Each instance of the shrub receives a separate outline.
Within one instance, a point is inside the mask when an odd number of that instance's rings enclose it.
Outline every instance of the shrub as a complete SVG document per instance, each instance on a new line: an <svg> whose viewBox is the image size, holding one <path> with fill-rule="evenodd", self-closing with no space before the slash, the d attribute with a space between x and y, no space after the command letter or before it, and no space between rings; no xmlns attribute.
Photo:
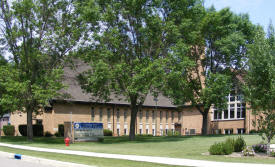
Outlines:
<svg viewBox="0 0 275 167"><path fill-rule="evenodd" d="M64 137L64 124L59 124L58 126L58 130L59 136L56 137Z"/></svg>
<svg viewBox="0 0 275 167"><path fill-rule="evenodd" d="M228 155L232 153L233 151L233 147L232 142L231 144L228 140L228 142L224 142L216 143L210 146L210 147L209 151L211 155Z"/></svg>
<svg viewBox="0 0 275 167"><path fill-rule="evenodd" d="M176 131L175 130L174 136L180 136L180 132Z"/></svg>
<svg viewBox="0 0 275 167"><path fill-rule="evenodd" d="M223 143L216 143L212 145L211 144L209 151L211 155L223 155Z"/></svg>
<svg viewBox="0 0 275 167"><path fill-rule="evenodd" d="M257 145L253 145L252 147L255 152L260 153L266 153L267 151L267 145L265 144L255 144Z"/></svg>
<svg viewBox="0 0 275 167"><path fill-rule="evenodd" d="M33 125L33 136L40 137L44 135L43 130L43 125ZM19 131L22 136L27 136L27 125L19 125Z"/></svg>
<svg viewBox="0 0 275 167"><path fill-rule="evenodd" d="M270 150L270 155L271 157L275 157L275 151L273 149L271 152Z"/></svg>
<svg viewBox="0 0 275 167"><path fill-rule="evenodd" d="M61 137L59 133L60 132L56 132L55 131L54 136L59 137Z"/></svg>
<svg viewBox="0 0 275 167"><path fill-rule="evenodd" d="M223 149L224 155L228 155L233 153L232 152L234 151L234 147L233 143L234 145L234 140L231 139L227 141L228 142L223 143Z"/></svg>
<svg viewBox="0 0 275 167"><path fill-rule="evenodd" d="M98 142L104 142L104 138L103 137L99 137L101 138L98 138Z"/></svg>
<svg viewBox="0 0 275 167"><path fill-rule="evenodd" d="M18 126L20 134L23 136L27 136L27 125L19 125L19 128Z"/></svg>
<svg viewBox="0 0 275 167"><path fill-rule="evenodd" d="M112 131L108 129L105 129L103 130L104 136L112 136L113 134L113 132Z"/></svg>
<svg viewBox="0 0 275 167"><path fill-rule="evenodd" d="M167 135L168 136L173 136L174 135L172 130L168 130Z"/></svg>
<svg viewBox="0 0 275 167"><path fill-rule="evenodd" d="M54 136L50 133L52 132L46 131L44 136L47 137L51 137Z"/></svg>
<svg viewBox="0 0 275 167"><path fill-rule="evenodd" d="M234 138L230 138L230 137L226 139L225 143L229 146L230 146L233 151L232 152L234 151L235 142Z"/></svg>
<svg viewBox="0 0 275 167"><path fill-rule="evenodd" d="M244 140L242 136L237 136L239 137L235 140L234 145L234 151L237 152L241 152L246 146L246 142Z"/></svg>
<svg viewBox="0 0 275 167"><path fill-rule="evenodd" d="M258 133L258 131L254 129L253 129L249 131L249 134L253 134Z"/></svg>
<svg viewBox="0 0 275 167"><path fill-rule="evenodd" d="M14 136L15 132L15 127L12 125L7 125L3 126L3 131L6 136Z"/></svg>

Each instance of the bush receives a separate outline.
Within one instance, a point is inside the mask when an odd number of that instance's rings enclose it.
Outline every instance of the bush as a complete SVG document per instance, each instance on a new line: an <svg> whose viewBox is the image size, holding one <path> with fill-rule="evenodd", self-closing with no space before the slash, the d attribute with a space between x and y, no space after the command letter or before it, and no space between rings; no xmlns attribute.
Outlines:
<svg viewBox="0 0 275 167"><path fill-rule="evenodd" d="M167 135L168 136L173 136L174 135L172 130L168 130Z"/></svg>
<svg viewBox="0 0 275 167"><path fill-rule="evenodd" d="M101 138L98 138L98 142L104 142L104 138L103 137L99 137Z"/></svg>
<svg viewBox="0 0 275 167"><path fill-rule="evenodd" d="M58 133L59 133L57 137L64 137L64 124L59 124L58 127Z"/></svg>
<svg viewBox="0 0 275 167"><path fill-rule="evenodd" d="M258 133L258 131L254 129L253 129L249 131L249 134L253 134Z"/></svg>
<svg viewBox="0 0 275 167"><path fill-rule="evenodd" d="M235 141L234 138L230 138L230 137L226 139L225 143L229 145L227 146L230 146L233 151L231 152L234 152Z"/></svg>
<svg viewBox="0 0 275 167"><path fill-rule="evenodd" d="M270 155L271 157L275 157L275 151L271 150L273 151L270 151Z"/></svg>
<svg viewBox="0 0 275 167"><path fill-rule="evenodd" d="M54 135L54 136L59 137L61 137L59 132L55 132Z"/></svg>
<svg viewBox="0 0 275 167"><path fill-rule="evenodd" d="M210 147L209 151L211 155L227 155L231 154L234 150L232 144L233 143L227 142L219 142L221 143L216 143L210 146Z"/></svg>
<svg viewBox="0 0 275 167"><path fill-rule="evenodd" d="M176 131L175 130L174 136L180 136L180 132Z"/></svg>
<svg viewBox="0 0 275 167"><path fill-rule="evenodd" d="M7 125L3 126L3 131L6 136L14 136L15 132L15 127L12 125Z"/></svg>
<svg viewBox="0 0 275 167"><path fill-rule="evenodd" d="M244 140L242 136L237 136L239 137L235 140L234 145L234 150L235 152L239 152L243 151L243 150L246 146L246 142Z"/></svg>
<svg viewBox="0 0 275 167"><path fill-rule="evenodd" d="M33 136L38 137L40 137L44 135L43 130L43 125L33 125ZM27 136L27 125L19 125L19 131L22 136Z"/></svg>
<svg viewBox="0 0 275 167"><path fill-rule="evenodd" d="M253 145L252 147L255 152L260 153L266 153L267 151L267 145L265 144L256 144L258 145Z"/></svg>
<svg viewBox="0 0 275 167"><path fill-rule="evenodd" d="M44 136L47 137L51 137L54 136L50 133L52 132L46 131Z"/></svg>
<svg viewBox="0 0 275 167"><path fill-rule="evenodd" d="M112 136L113 134L113 132L112 131L108 129L105 129L103 130L104 136Z"/></svg>
<svg viewBox="0 0 275 167"><path fill-rule="evenodd" d="M223 155L223 143L216 143L212 145L211 144L209 151L211 155Z"/></svg>

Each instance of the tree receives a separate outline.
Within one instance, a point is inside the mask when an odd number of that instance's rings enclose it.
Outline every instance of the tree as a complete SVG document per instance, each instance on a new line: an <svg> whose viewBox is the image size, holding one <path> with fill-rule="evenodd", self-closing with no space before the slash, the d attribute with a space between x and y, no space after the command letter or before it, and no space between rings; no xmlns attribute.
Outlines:
<svg viewBox="0 0 275 167"><path fill-rule="evenodd" d="M83 4L83 17L91 27L91 35L89 44L86 48L82 50L83 56L83 60L91 65L91 70L84 73L79 77L81 82L82 88L89 92L94 96L106 101L110 100L110 95L114 94L126 100L130 103L131 111L130 134L128 139L135 140L135 124L137 113L141 108L148 94L153 94L156 96L160 91L163 84L164 76L167 72L165 67L172 64L170 57L173 56L173 46L180 43L182 35L178 27L181 26L190 31L191 27L187 24L192 22L192 17L196 14L198 1L149 1L151 0L135 1L124 0L116 1L113 0L109 1L90 0ZM182 19L186 19L186 24L181 24ZM97 21L93 20L98 17Z"/></svg>
<svg viewBox="0 0 275 167"><path fill-rule="evenodd" d="M261 136L268 141L268 154L270 142L274 136L275 132L275 45L274 41L275 37L274 29L271 23L268 29L267 39L263 30L259 28L257 35L255 39L255 43L251 44L249 48L249 53L248 70L245 79L245 84L244 86L247 100L250 104L252 109L257 116L254 125L257 125Z"/></svg>
<svg viewBox="0 0 275 167"><path fill-rule="evenodd" d="M10 56L10 63L12 63L12 68L17 75L10 75L10 77L13 81L11 85L6 85L9 89L7 99L2 99L2 101L9 101L18 104L18 108L27 113L27 135L29 140L33 139L32 120L32 115L40 110L48 104L48 100L54 97L58 96L58 90L64 87L61 81L63 70L62 66L70 51L75 47L77 42L81 35L80 30L82 25L77 18L74 6L71 1L61 0L53 0L49 1L45 0L23 0L13 1L1 0L0 5L1 33L1 41L4 42L5 52L9 52ZM21 87L20 93L12 93L19 82Z"/></svg>
<svg viewBox="0 0 275 167"><path fill-rule="evenodd" d="M24 84L14 80L19 78L18 71L15 70L12 64L11 64L6 61L2 61L2 62L6 62L2 64L0 62L0 120L2 119L4 115L12 112L13 111L20 109L21 104L20 102L20 98L14 99L12 98L17 97L23 97L21 96L22 94L21 93L24 87ZM0 130L0 137L1 135L1 128ZM1 59L4 60L6 59Z"/></svg>
<svg viewBox="0 0 275 167"><path fill-rule="evenodd" d="M5 89L6 88L2 87L2 79L4 75L2 75L2 72L5 70L2 70L2 67L7 64L7 62L4 57L0 54L0 123L2 119L5 114L9 112L8 111L4 109L4 108L1 104L1 100L4 93ZM1 136L1 130L2 132L1 127L1 122L0 125L0 138Z"/></svg>
<svg viewBox="0 0 275 167"><path fill-rule="evenodd" d="M185 105L185 101L189 101L191 105L195 106L202 115L203 117L202 130L202 134L207 135L208 126L208 117L209 111L212 105L221 110L227 106L226 101L227 103L226 97L229 93L232 87L234 77L245 66L247 50L247 44L252 42L254 27L249 20L247 15L238 15L234 14L227 8L221 10L217 12L214 8L210 8L202 18L198 21L197 26L199 29L196 34L201 34L196 36L192 46L185 54L196 64L188 73L188 83L185 82L185 77L181 77L183 69L180 64L175 64L179 67L173 72L178 74L169 79L167 85L168 89L167 94L174 100L176 104Z"/></svg>

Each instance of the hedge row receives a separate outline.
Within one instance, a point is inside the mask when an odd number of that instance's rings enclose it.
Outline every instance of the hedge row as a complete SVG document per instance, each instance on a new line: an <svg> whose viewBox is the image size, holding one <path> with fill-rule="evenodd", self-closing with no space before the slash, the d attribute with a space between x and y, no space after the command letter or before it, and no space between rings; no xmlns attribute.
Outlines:
<svg viewBox="0 0 275 167"><path fill-rule="evenodd" d="M44 134L43 125L33 125L33 136L38 137L44 136ZM25 125L19 125L19 131L22 136L27 136L27 125L23 124Z"/></svg>
<svg viewBox="0 0 275 167"><path fill-rule="evenodd" d="M14 136L15 132L15 127L12 125L6 125L4 126L3 127L3 131L6 137L7 136Z"/></svg>

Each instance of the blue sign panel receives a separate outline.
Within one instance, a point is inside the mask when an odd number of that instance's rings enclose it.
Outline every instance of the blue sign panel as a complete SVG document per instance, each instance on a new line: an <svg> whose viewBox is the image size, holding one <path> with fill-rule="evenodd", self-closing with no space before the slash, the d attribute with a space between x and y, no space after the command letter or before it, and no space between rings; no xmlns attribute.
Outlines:
<svg viewBox="0 0 275 167"><path fill-rule="evenodd" d="M94 141L98 140L98 139L103 137L103 123L74 123L74 137L76 141Z"/></svg>
<svg viewBox="0 0 275 167"><path fill-rule="evenodd" d="M103 123L74 123L74 128L76 129L80 129L78 130L83 129L103 129Z"/></svg>

